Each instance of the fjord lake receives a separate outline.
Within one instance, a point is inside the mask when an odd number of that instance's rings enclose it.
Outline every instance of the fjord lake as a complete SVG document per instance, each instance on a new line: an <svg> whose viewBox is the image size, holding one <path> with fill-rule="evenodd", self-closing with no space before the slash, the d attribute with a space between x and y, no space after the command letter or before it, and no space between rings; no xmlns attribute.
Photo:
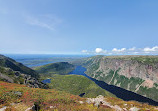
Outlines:
<svg viewBox="0 0 158 111"><path fill-rule="evenodd" d="M131 91L126 90L122 88L112 85L110 85L104 82L105 81L100 81L90 77L86 74L85 75L86 68L85 68L81 66L76 66L76 68L71 72L68 74L82 75L88 78L96 83L97 85L106 90L117 96L117 97L122 99L126 101L134 100L135 101L146 103L153 105L154 105L158 106L158 102L155 101L146 97L142 96Z"/></svg>
<svg viewBox="0 0 158 111"><path fill-rule="evenodd" d="M100 81L90 77L85 73L86 69L85 67L80 66L76 66L76 68L68 74L80 75L84 76L93 81L99 86L104 89L110 92L115 95L119 98L124 99L122 100L128 101L132 100L145 103L148 103L152 105L157 105L158 107L158 102L154 101L153 100L130 91L124 89L113 85L110 85L104 82L105 81ZM91 56L83 55L57 55L35 54L32 55L28 54L7 54L6 56L10 57L10 58L14 59L19 62L20 62L29 67L32 67L39 66L51 63L60 62L68 62L72 59L82 58ZM51 81L51 79L47 79L42 81L44 83L50 83ZM84 95L84 92L83 93Z"/></svg>

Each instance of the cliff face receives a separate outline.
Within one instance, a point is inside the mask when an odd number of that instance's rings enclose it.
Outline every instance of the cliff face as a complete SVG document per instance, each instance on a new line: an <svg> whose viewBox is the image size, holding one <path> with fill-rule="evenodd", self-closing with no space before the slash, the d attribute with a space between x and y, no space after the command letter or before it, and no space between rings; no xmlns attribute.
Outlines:
<svg viewBox="0 0 158 111"><path fill-rule="evenodd" d="M115 85L123 88L137 93L142 95L153 99L157 101L158 94L155 92L158 91L158 56L96 56L98 57L93 57L88 59L84 64L84 65L87 69L86 73L90 76L96 79L104 81L109 84Z"/></svg>
<svg viewBox="0 0 158 111"><path fill-rule="evenodd" d="M0 80L1 80L12 83L24 84L30 87L41 88L48 88L48 86L40 82L38 79L39 76L38 73L31 69L27 67L20 63L19 63L12 59L4 56L2 55L0 55Z"/></svg>
<svg viewBox="0 0 158 111"><path fill-rule="evenodd" d="M155 63L151 65L152 64L144 64L139 62L135 60L129 59L130 60L123 59L111 58L107 58L105 57L101 59L99 67L96 71L109 72L110 70L114 70L115 71L119 70L118 74L122 75L128 78L135 77L136 77L140 78L144 80L148 80L158 83L158 63Z"/></svg>

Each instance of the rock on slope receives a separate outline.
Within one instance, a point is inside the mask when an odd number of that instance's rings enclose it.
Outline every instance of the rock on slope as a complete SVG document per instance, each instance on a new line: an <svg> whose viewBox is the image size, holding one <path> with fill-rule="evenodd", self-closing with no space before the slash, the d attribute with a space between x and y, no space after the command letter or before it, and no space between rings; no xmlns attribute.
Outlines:
<svg viewBox="0 0 158 111"><path fill-rule="evenodd" d="M47 88L48 86L38 81L38 77L39 77L38 73L31 69L27 67L20 63L19 63L12 59L4 56L2 55L0 55L0 80L1 80L12 83L16 83L23 84L27 85L31 87L36 87Z"/></svg>
<svg viewBox="0 0 158 111"><path fill-rule="evenodd" d="M96 79L104 81L109 84L115 85L120 87L137 93L150 98L154 100L158 101L158 56L96 56L94 57L88 58L83 64L87 69L86 73L91 77L95 78Z"/></svg>

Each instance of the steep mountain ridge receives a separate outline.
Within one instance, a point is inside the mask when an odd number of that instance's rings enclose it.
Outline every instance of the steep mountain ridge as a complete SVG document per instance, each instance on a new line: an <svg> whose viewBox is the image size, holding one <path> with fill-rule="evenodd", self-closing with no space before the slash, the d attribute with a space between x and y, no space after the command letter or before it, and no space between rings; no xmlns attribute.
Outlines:
<svg viewBox="0 0 158 111"><path fill-rule="evenodd" d="M137 93L150 98L156 101L158 101L157 96L158 98L158 94L156 93L158 90L158 56L97 56L89 58L83 64L87 69L86 73L91 77L95 78L96 79L101 80L109 84L115 85L120 87Z"/></svg>
<svg viewBox="0 0 158 111"><path fill-rule="evenodd" d="M20 63L19 63L12 59L4 56L2 55L0 55L0 80L1 80L12 83L24 84L30 87L43 88L47 88L49 87L38 80L39 76L38 73L31 69L27 67Z"/></svg>

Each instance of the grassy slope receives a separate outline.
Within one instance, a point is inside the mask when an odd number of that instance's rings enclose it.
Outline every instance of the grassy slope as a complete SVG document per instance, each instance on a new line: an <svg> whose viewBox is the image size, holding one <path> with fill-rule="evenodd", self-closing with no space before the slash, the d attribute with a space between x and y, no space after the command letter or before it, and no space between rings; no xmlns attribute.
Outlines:
<svg viewBox="0 0 158 111"><path fill-rule="evenodd" d="M21 109L22 109L24 105L26 108L30 107L35 103L39 105L44 111L46 110L50 110L49 106L50 107L51 106L55 107L52 109L58 109L59 111L64 110L95 110L96 108L91 105L85 104L79 104L78 101L85 101L85 99L78 96L72 95L64 92L53 90L55 89L45 89L33 88L25 87L27 86L11 83L13 84L0 81L0 107L5 106L10 106L10 103L19 103L22 105ZM22 96L18 96L13 92L16 92L17 91L22 93ZM21 111L23 110L18 109ZM14 109L13 107L12 111ZM17 111L16 109L15 111Z"/></svg>
<svg viewBox="0 0 158 111"><path fill-rule="evenodd" d="M69 62L60 62L56 63L53 63L41 66L33 68L35 69L33 70L35 70L42 75L48 76L52 76L54 74L66 74L70 72L74 69L74 66L73 65L68 63Z"/></svg>
<svg viewBox="0 0 158 111"><path fill-rule="evenodd" d="M86 98L82 98L78 96L73 95L65 92L58 91L54 89L44 89L34 88L30 88L26 86L13 83L9 83L0 81L0 108L7 106L7 111L24 111L28 108L35 104L40 106L40 111L84 111L106 111L104 110L110 111L114 111L114 110L106 106L97 108L98 107L93 106L93 104L88 104L84 101L86 101ZM130 109L128 108L135 107L143 109L141 110L143 111L146 109L154 111L157 111L153 109L156 107L149 105L145 104L141 104L137 102L131 101L124 101L118 98L114 97L105 97L106 101L110 103L112 105L117 105L123 108ZM21 92L22 94L20 97L19 95L18 97L17 92ZM79 101L83 101L83 104L80 104ZM124 105L125 103L126 105L126 106ZM51 106L52 108L49 107Z"/></svg>
<svg viewBox="0 0 158 111"><path fill-rule="evenodd" d="M54 75L51 79L51 83L47 84L51 87L50 88L56 89L58 90L67 92L72 94L79 95L82 93L85 93L84 97L95 97L99 95L107 96L112 97L114 97L114 95L107 91L103 89L98 86L92 81L85 77L80 75Z"/></svg>

